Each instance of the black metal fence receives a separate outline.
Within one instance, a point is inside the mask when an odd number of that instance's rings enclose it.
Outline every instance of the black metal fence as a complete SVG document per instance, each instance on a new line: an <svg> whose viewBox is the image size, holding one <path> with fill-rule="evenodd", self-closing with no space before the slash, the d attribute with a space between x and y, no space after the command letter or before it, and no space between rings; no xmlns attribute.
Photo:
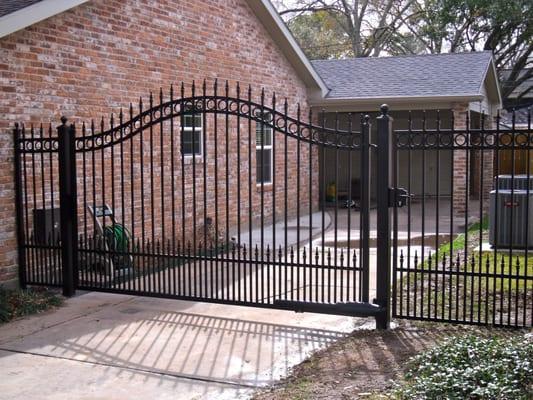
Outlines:
<svg viewBox="0 0 533 400"><path fill-rule="evenodd" d="M413 196L405 210L394 209L393 226L393 316L413 319L504 326L533 326L533 260L530 255L533 242L532 222L533 214L533 182L532 131L530 116L525 126L517 126L513 116L511 125L503 125L499 114L494 121L486 120L482 114L474 120L468 113L464 118L464 129L453 129L457 124L452 121L450 129L442 129L440 115L436 113L432 122L433 128L428 130L429 120L425 115L420 121L409 117L408 129L394 132L395 186L400 179L408 192L413 193L418 187L418 194Z"/></svg>
<svg viewBox="0 0 533 400"><path fill-rule="evenodd" d="M375 316L379 327L386 327L392 317L496 325L531 326L533 272L528 251L533 232L529 235L529 183L524 192L514 183L530 181L531 126L502 128L498 117L495 130L487 128L485 120L465 121L466 129L443 128L438 114L430 130L427 116L419 121L410 118L407 130L395 131L385 106L376 120L377 136L373 141L369 116L322 112L318 114L249 88L208 86L204 83L200 89L193 86L159 95L97 123L68 125L66 118L58 128L16 126L14 131L20 279L23 284L62 286L66 295L71 295L78 289L358 316ZM515 204L518 198L525 200L522 215ZM516 249L517 237L527 243L522 250ZM371 183L371 166L377 170Z"/></svg>

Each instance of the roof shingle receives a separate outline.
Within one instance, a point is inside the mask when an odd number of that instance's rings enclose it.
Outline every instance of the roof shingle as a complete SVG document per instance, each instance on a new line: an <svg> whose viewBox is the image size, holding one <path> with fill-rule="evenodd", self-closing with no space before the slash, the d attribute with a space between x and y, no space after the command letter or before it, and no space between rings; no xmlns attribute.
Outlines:
<svg viewBox="0 0 533 400"><path fill-rule="evenodd" d="M483 82L492 56L490 50L480 52L440 54L436 55L427 55L345 59L341 60L316 60L311 62L313 66L329 88L328 98L363 98L419 96L425 97L449 95L480 95Z"/></svg>
<svg viewBox="0 0 533 400"><path fill-rule="evenodd" d="M0 17L10 14L14 12L22 9L39 2L43 0L0 0Z"/></svg>

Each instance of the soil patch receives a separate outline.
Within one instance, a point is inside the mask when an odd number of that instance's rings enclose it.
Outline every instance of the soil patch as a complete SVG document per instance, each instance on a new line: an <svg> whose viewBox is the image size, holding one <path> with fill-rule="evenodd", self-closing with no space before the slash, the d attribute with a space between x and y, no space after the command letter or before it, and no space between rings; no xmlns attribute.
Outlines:
<svg viewBox="0 0 533 400"><path fill-rule="evenodd" d="M495 335L503 335L508 336L522 334L524 331L445 325L447 324L415 323L402 322L396 329L385 331L367 330L355 331L349 336L335 343L328 348L318 352L293 369L291 376L272 387L259 392L254 396L255 400L316 399L374 399L387 398L393 386L392 381L400 381L405 370L407 361L414 355L441 342L450 336L474 333L482 336Z"/></svg>

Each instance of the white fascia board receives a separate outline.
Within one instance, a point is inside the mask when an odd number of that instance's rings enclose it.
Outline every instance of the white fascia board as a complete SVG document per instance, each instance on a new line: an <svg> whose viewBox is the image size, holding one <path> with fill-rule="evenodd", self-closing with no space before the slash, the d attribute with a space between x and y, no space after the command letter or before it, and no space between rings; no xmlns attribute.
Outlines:
<svg viewBox="0 0 533 400"><path fill-rule="evenodd" d="M263 23L265 27L278 46L279 46L289 61L295 68L297 72L303 80L309 86L314 86L319 89L322 97L326 96L329 90L324 82L315 70L289 30L272 4L269 0L247 0L249 5Z"/></svg>
<svg viewBox="0 0 533 400"><path fill-rule="evenodd" d="M0 18L0 38L32 25L38 22L63 12L84 3L90 0L44 0L4 16Z"/></svg>
<svg viewBox="0 0 533 400"><path fill-rule="evenodd" d="M491 60L489 64L488 70L483 81L483 85L487 82L489 73L491 74L492 78L493 85L494 85L496 89L497 107L497 108L501 109L502 107L503 102L501 92L501 88L499 80L498 75L494 61L494 60L491 56Z"/></svg>
<svg viewBox="0 0 533 400"><path fill-rule="evenodd" d="M325 106L329 106L329 107L337 105L342 106L352 105L356 106L364 104L375 103L379 103L398 104L428 102L426 103L437 102L466 102L479 101L483 100L484 96L480 94L460 94L458 95L424 96L384 96L352 98L327 98L312 101L310 105L314 107Z"/></svg>

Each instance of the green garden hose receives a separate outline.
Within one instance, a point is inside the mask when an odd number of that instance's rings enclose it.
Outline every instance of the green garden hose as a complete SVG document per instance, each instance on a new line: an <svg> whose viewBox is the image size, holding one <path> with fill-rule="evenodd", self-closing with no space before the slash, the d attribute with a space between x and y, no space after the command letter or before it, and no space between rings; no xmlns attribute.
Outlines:
<svg viewBox="0 0 533 400"><path fill-rule="evenodd" d="M131 234L126 227L118 223L116 223L110 226L106 226L104 229L104 236L108 245L111 250L119 252L127 252L132 238Z"/></svg>
<svg viewBox="0 0 533 400"><path fill-rule="evenodd" d="M118 269L127 268L132 266L132 259L128 252L131 251L130 247L130 243L133 244L132 235L122 224L114 223L113 225L105 227L103 231L106 242L111 251L115 252L115 254L111 255L113 262Z"/></svg>

